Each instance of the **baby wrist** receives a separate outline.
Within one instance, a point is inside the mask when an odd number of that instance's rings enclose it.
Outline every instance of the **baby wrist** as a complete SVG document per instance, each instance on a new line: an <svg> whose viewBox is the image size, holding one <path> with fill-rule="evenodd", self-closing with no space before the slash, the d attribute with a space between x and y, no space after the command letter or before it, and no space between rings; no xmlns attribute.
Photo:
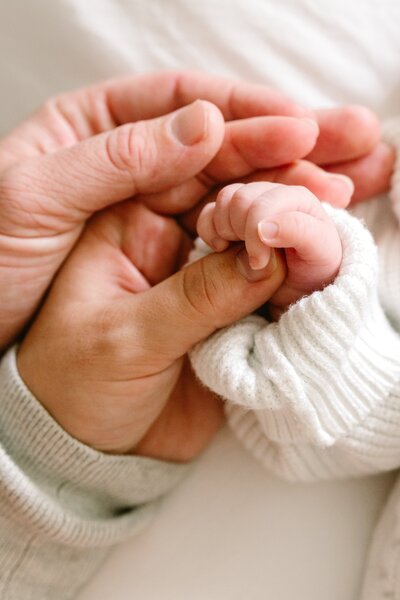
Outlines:
<svg viewBox="0 0 400 600"><path fill-rule="evenodd" d="M375 246L370 235L359 222L344 211L326 207L328 213L337 226L343 246L343 260L336 281L324 289L298 301L275 323L271 324L261 317L250 316L219 332L193 349L191 356L193 367L203 383L228 401L228 412L254 410L263 433L271 440L289 443L298 442L329 446L335 443L338 437L345 435L368 414L372 407L388 393L399 377L399 364L392 356L400 356L400 344L383 315L377 296L377 259ZM240 420L232 418L238 428Z"/></svg>

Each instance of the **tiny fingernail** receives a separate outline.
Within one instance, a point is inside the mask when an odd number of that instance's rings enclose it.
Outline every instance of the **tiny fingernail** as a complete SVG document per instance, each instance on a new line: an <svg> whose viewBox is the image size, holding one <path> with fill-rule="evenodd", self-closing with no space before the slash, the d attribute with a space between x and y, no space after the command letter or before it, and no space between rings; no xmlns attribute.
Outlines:
<svg viewBox="0 0 400 600"><path fill-rule="evenodd" d="M353 192L354 194L355 187L353 182L351 178L345 175L341 174L334 174L328 173L327 176L333 181L340 181L344 183L347 187L352 196Z"/></svg>
<svg viewBox="0 0 400 600"><path fill-rule="evenodd" d="M255 256L249 256L249 263L250 267L254 270L258 270L263 267L262 266L260 263L260 260Z"/></svg>
<svg viewBox="0 0 400 600"><path fill-rule="evenodd" d="M273 222L263 221L258 224L258 231L261 241L268 242L272 240L277 236L279 229L278 225Z"/></svg>
<svg viewBox="0 0 400 600"><path fill-rule="evenodd" d="M203 104L199 99L192 104L177 111L172 120L171 125L171 129L174 136L180 143L186 146L192 146L203 140L206 134L206 116Z"/></svg>
<svg viewBox="0 0 400 600"><path fill-rule="evenodd" d="M316 135L318 135L320 131L319 125L318 125L317 121L314 120L308 117L303 117L302 120L310 124L314 128Z"/></svg>
<svg viewBox="0 0 400 600"><path fill-rule="evenodd" d="M275 252L271 252L271 256L268 265L264 268L259 270L255 270L251 267L246 249L244 248L237 253L236 258L237 266L240 273L245 279L251 283L254 283L268 278L276 269L277 263Z"/></svg>
<svg viewBox="0 0 400 600"><path fill-rule="evenodd" d="M216 237L211 240L211 245L213 249L217 252L220 252L224 250L228 247L229 243L226 241L220 238Z"/></svg>

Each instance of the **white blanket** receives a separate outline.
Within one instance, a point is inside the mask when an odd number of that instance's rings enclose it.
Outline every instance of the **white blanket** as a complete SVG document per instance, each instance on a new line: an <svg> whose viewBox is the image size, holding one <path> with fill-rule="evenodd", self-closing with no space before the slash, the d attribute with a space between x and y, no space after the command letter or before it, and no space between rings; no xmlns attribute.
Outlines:
<svg viewBox="0 0 400 600"><path fill-rule="evenodd" d="M249 0L39 0L14 0L0 3L0 134L7 131L49 95L121 73L187 67L272 84L312 107L346 102L367 104L384 117L400 114L400 2L396 0ZM133 599L148 600L276 600L357 600L362 564L374 523L391 482L390 476L347 482L289 486L270 477L240 448L229 432L223 431L201 460L187 481L167 499L151 528L116 551L79 600Z"/></svg>

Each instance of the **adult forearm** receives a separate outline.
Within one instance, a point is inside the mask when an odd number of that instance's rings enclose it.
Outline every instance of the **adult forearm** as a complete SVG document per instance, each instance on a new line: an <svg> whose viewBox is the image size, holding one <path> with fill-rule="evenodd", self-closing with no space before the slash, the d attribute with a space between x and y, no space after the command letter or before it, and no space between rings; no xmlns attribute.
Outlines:
<svg viewBox="0 0 400 600"><path fill-rule="evenodd" d="M159 498L176 484L186 472L187 467L141 457L105 455L78 442L62 430L30 393L19 376L15 362L15 350L11 350L4 358L0 366L0 517L1 540L0 549L0 597L27 600L61 600L75 598L77 591L91 576L113 545L134 534L147 523Z"/></svg>

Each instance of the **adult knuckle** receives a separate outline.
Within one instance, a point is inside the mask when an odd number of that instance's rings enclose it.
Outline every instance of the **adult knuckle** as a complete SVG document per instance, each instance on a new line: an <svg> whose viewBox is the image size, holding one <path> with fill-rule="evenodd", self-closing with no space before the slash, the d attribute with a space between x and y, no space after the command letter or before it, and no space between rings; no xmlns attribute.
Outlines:
<svg viewBox="0 0 400 600"><path fill-rule="evenodd" d="M210 277L206 270L205 261L201 260L195 263L195 268L190 266L183 270L182 283L182 292L184 300L184 304L186 312L190 319L197 321L209 320L215 311L216 305L216 300L218 297L218 289L213 277Z"/></svg>
<svg viewBox="0 0 400 600"><path fill-rule="evenodd" d="M135 181L140 179L140 174L146 171L150 177L155 174L154 162L155 146L154 140L150 133L145 127L143 123L137 123L122 126L116 129L107 136L106 141L106 150L108 158L112 165L119 171L127 171Z"/></svg>
<svg viewBox="0 0 400 600"><path fill-rule="evenodd" d="M59 140L62 143L69 143L72 141L78 141L79 137L77 133L73 116L66 108L68 105L66 94L58 94L60 95L55 95L46 100L39 108L37 112L37 116L40 121L48 123L51 126L56 128L59 132L60 137ZM49 146L48 150L51 150L51 146ZM43 148L47 148L46 144Z"/></svg>
<svg viewBox="0 0 400 600"><path fill-rule="evenodd" d="M43 118L47 118L51 116L58 112L58 107L62 97L58 95L54 95L49 98L44 102L40 106L37 112L38 115Z"/></svg>

